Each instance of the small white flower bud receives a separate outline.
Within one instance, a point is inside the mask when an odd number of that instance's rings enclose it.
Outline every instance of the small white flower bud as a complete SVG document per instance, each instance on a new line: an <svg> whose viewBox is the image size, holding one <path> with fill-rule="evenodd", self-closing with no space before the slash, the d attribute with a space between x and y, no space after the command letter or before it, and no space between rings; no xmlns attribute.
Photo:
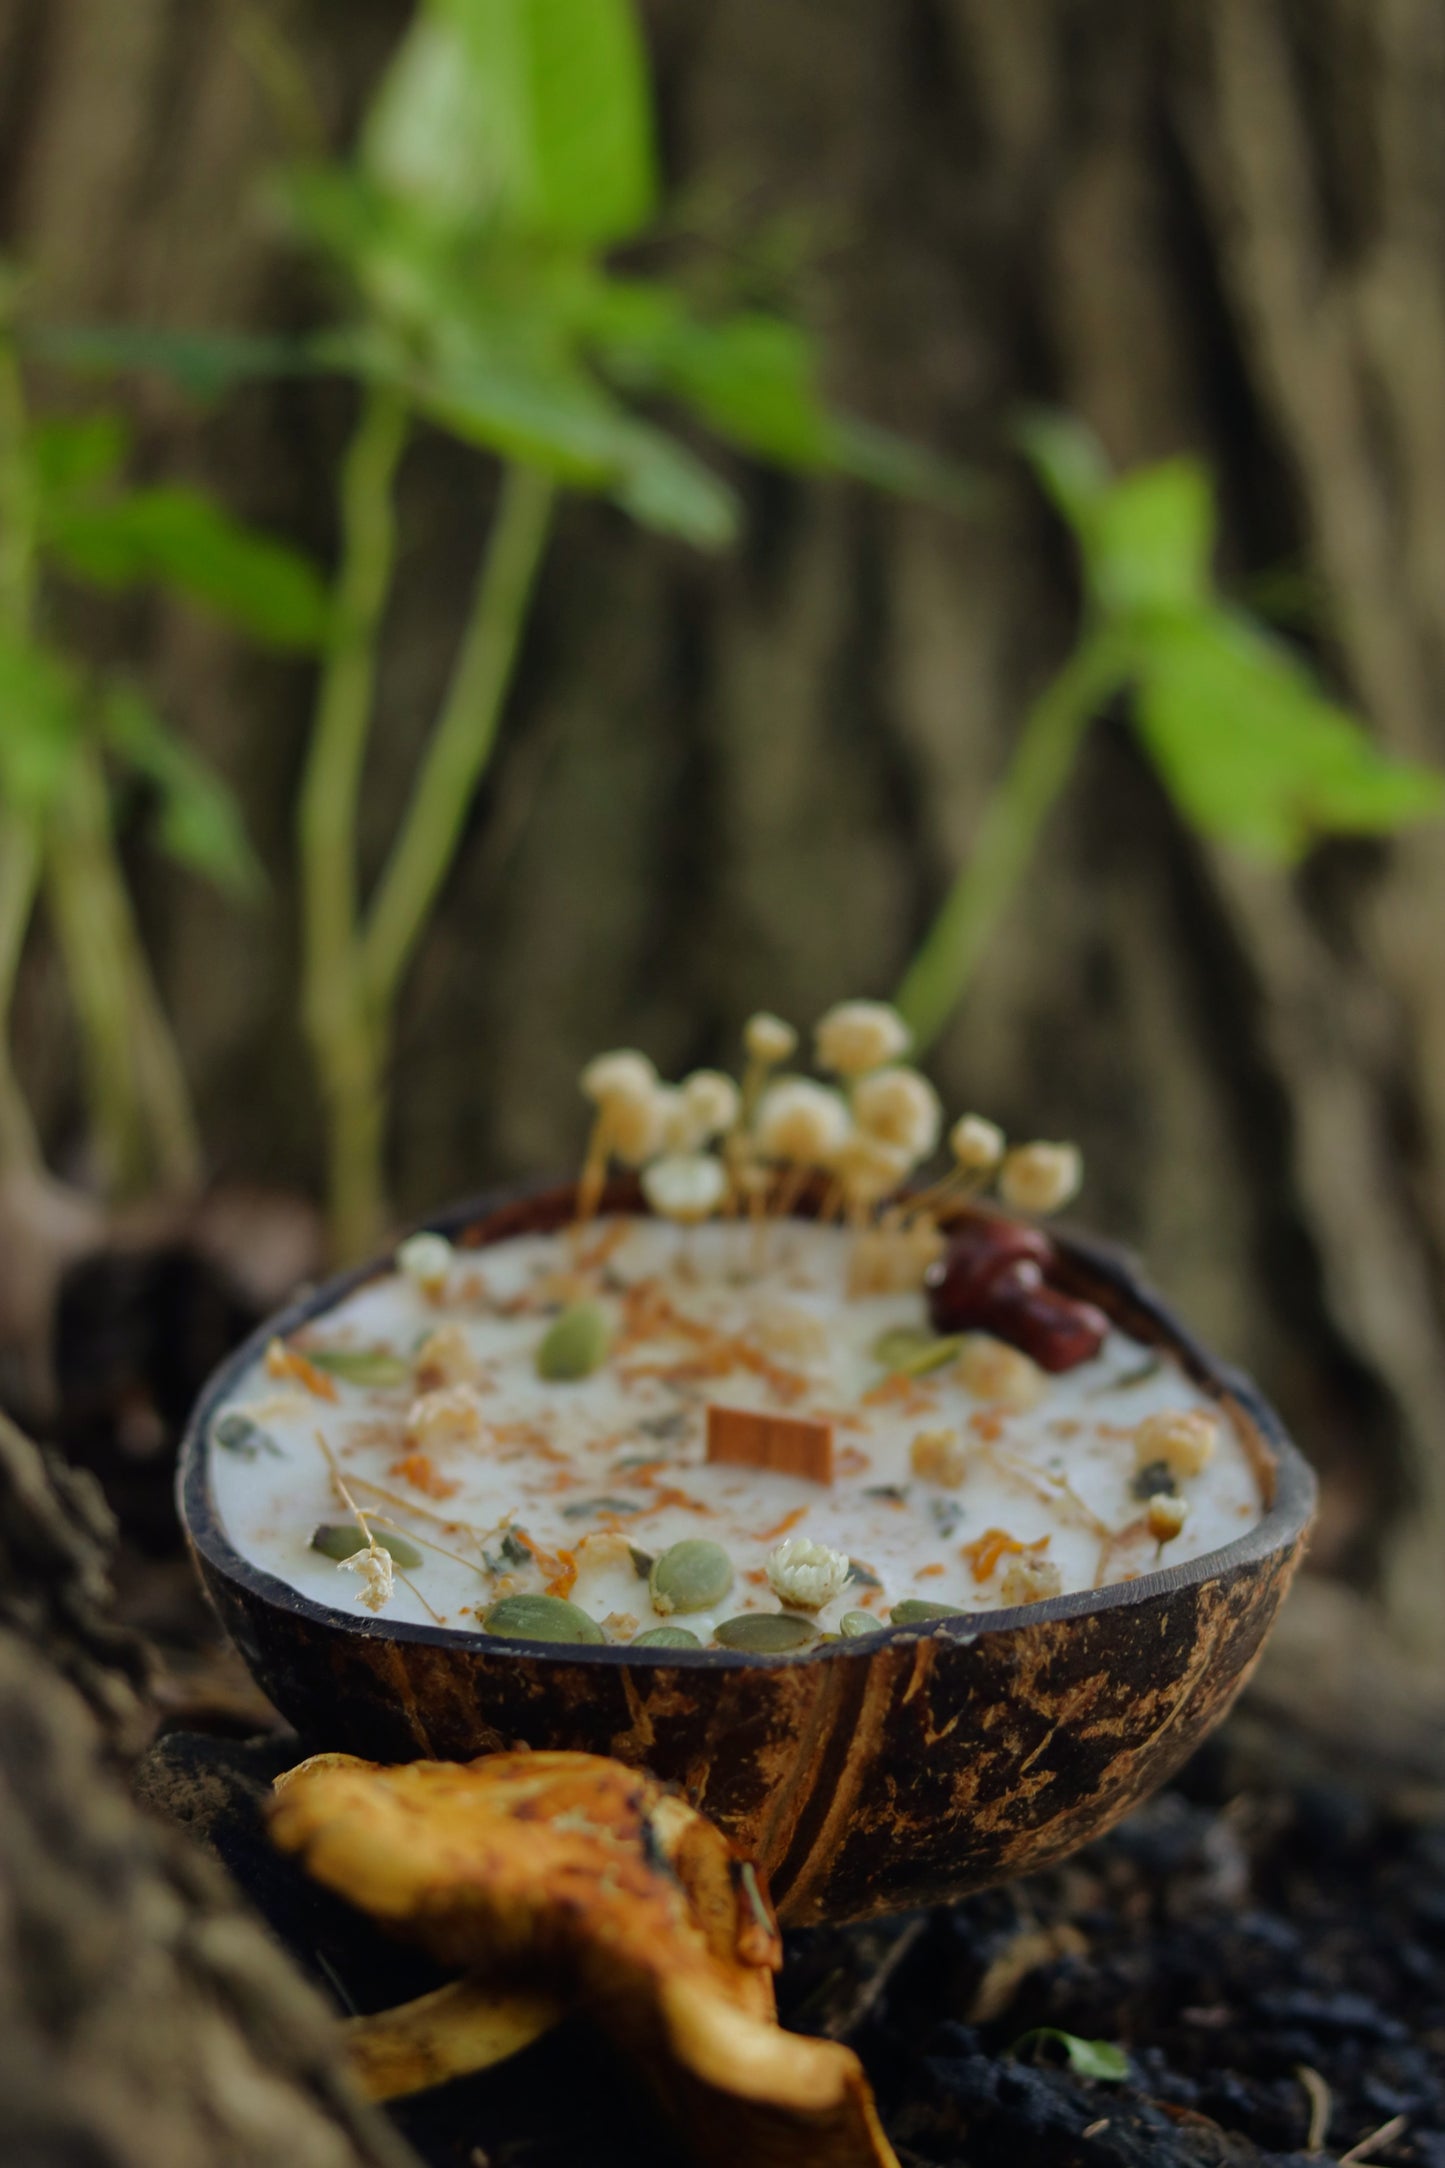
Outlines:
<svg viewBox="0 0 1445 2168"><path fill-rule="evenodd" d="M782 1602L800 1610L817 1611L840 1593L850 1573L849 1556L803 1536L785 1539L770 1552L765 1562L769 1584Z"/></svg>
<svg viewBox="0 0 1445 2168"><path fill-rule="evenodd" d="M746 1022L743 1035L746 1051L754 1061L771 1066L788 1059L797 1048L798 1034L793 1026L770 1012L757 1012Z"/></svg>
<svg viewBox="0 0 1445 2168"><path fill-rule="evenodd" d="M454 1262L453 1244L437 1233L423 1232L411 1236L401 1243L395 1254L396 1269L428 1297L437 1298L444 1290Z"/></svg>
<svg viewBox="0 0 1445 2168"><path fill-rule="evenodd" d="M1039 1141L1013 1148L1005 1155L998 1185L1002 1199L1016 1209L1038 1213L1050 1213L1070 1201L1080 1188L1083 1175L1082 1156L1073 1143L1051 1143Z"/></svg>
<svg viewBox="0 0 1445 2168"><path fill-rule="evenodd" d="M968 1173L990 1173L1003 1159L1006 1141L1003 1129L978 1114L966 1114L956 1121L949 1133L950 1150L957 1164Z"/></svg>
<svg viewBox="0 0 1445 2168"><path fill-rule="evenodd" d="M836 1074L853 1077L897 1059L906 1053L913 1037L910 1029L892 1005L862 1000L839 1003L826 1012L815 1028L815 1052L819 1067Z"/></svg>
<svg viewBox="0 0 1445 2168"><path fill-rule="evenodd" d="M655 1160L642 1173L641 1186L649 1205L659 1216L686 1224L696 1224L710 1217L721 1205L728 1186L725 1171L717 1159L702 1153L674 1153Z"/></svg>
<svg viewBox="0 0 1445 2168"><path fill-rule="evenodd" d="M1142 1468L1162 1461L1176 1476L1195 1477L1208 1465L1216 1449L1220 1427L1217 1418L1202 1410L1155 1413L1142 1420L1135 1430L1135 1464Z"/></svg>
<svg viewBox="0 0 1445 2168"><path fill-rule="evenodd" d="M627 1164L637 1168L657 1154L664 1146L669 1109L668 1094L655 1084L643 1095L614 1097L606 1102L603 1110L605 1121L604 1138L608 1150Z"/></svg>
<svg viewBox="0 0 1445 2168"><path fill-rule="evenodd" d="M875 1203L892 1193L905 1179L912 1164L911 1156L903 1149L865 1131L858 1131L846 1139L831 1163L851 1201L863 1205Z"/></svg>
<svg viewBox="0 0 1445 2168"><path fill-rule="evenodd" d="M618 1099L631 1100L645 1098L656 1089L658 1081L654 1065L646 1056L634 1050L623 1049L602 1054L592 1059L581 1072L580 1083L584 1095L603 1108Z"/></svg>
<svg viewBox="0 0 1445 2168"><path fill-rule="evenodd" d="M682 1095L700 1129L700 1141L708 1141L731 1128L738 1119L740 1104L739 1090L732 1079L720 1071L700 1069L687 1076L681 1086Z"/></svg>
<svg viewBox="0 0 1445 2168"><path fill-rule="evenodd" d="M901 1066L885 1066L861 1078L854 1087L851 1100L853 1115L860 1129L907 1152L913 1164L928 1157L937 1145L942 1119L941 1104L931 1084L916 1070Z"/></svg>
<svg viewBox="0 0 1445 2168"><path fill-rule="evenodd" d="M768 1087L759 1100L755 1121L755 1141L764 1157L814 1166L831 1164L850 1134L851 1120L846 1104L837 1092L805 1078L784 1078Z"/></svg>
<svg viewBox="0 0 1445 2168"><path fill-rule="evenodd" d="M1189 1514L1189 1502L1181 1496L1157 1495L1149 1500L1146 1515L1148 1531L1161 1543L1170 1541L1182 1531Z"/></svg>
<svg viewBox="0 0 1445 2168"><path fill-rule="evenodd" d="M389 1551L373 1542L370 1546L363 1546L344 1559L337 1561L338 1569L357 1573L364 1583L358 1593L358 1602L374 1613L381 1613L394 1592L394 1565Z"/></svg>

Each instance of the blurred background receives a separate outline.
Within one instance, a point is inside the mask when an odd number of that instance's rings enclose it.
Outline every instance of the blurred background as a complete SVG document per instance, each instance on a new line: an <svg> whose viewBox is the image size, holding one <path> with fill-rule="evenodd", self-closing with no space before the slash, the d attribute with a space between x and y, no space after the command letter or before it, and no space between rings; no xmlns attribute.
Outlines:
<svg viewBox="0 0 1445 2168"><path fill-rule="evenodd" d="M1445 677L1445 16L1421 0L1182 0L1167 6L988 0L541 0L529 18L468 0L0 0L0 200L6 261L0 423L0 1373L11 1408L97 1468L136 1540L165 1550L174 1436L199 1378L250 1319L323 1264L459 1193L576 1164L579 1064L601 1045L637 1044L666 1072L735 1058L741 1019L763 1005L805 1025L841 995L901 996L948 1104L1084 1146L1086 1224L1137 1251L1198 1333L1261 1379L1326 1478L1316 1564L1418 1661L1445 1638L1445 913L1441 698Z"/></svg>

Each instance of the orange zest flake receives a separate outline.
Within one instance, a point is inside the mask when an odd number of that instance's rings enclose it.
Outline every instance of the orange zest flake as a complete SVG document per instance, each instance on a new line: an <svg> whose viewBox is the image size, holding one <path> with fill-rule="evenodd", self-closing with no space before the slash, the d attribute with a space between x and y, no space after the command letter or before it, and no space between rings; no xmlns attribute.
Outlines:
<svg viewBox="0 0 1445 2168"><path fill-rule="evenodd" d="M578 1576L578 1564L574 1552L560 1547L553 1562L557 1569L546 1582L545 1591L548 1595L563 1598L569 1598Z"/></svg>
<svg viewBox="0 0 1445 2168"><path fill-rule="evenodd" d="M1023 1543L1004 1530L994 1528L987 1531L972 1544L961 1547L960 1555L970 1567L976 1579L982 1582L990 1580L1005 1556L1038 1555L1047 1549L1051 1540L1048 1535L1028 1544Z"/></svg>
<svg viewBox="0 0 1445 2168"><path fill-rule="evenodd" d="M860 1396L860 1404L864 1406L890 1406L908 1415L931 1411L937 1406L933 1395L921 1388L915 1380L901 1373L893 1373L883 1378Z"/></svg>
<svg viewBox="0 0 1445 2168"><path fill-rule="evenodd" d="M1005 1426L1000 1416L990 1410L977 1410L968 1417L969 1427L978 1437L987 1443L996 1443L1003 1435Z"/></svg>
<svg viewBox="0 0 1445 2168"><path fill-rule="evenodd" d="M575 1258L575 1269L582 1272L598 1270L608 1262L630 1233L630 1227L627 1219L619 1219L613 1226L605 1230L591 1246L580 1251Z"/></svg>
<svg viewBox="0 0 1445 2168"><path fill-rule="evenodd" d="M835 1451L835 1472L844 1477L856 1476L869 1471L872 1465L870 1456L854 1445L844 1445Z"/></svg>
<svg viewBox="0 0 1445 2168"><path fill-rule="evenodd" d="M915 1579L924 1579L943 1576L947 1569L944 1564L939 1562L932 1562L916 1570Z"/></svg>
<svg viewBox="0 0 1445 2168"><path fill-rule="evenodd" d="M425 1453L412 1452L404 1455L389 1467L388 1472L402 1479L432 1498L442 1500L455 1495L460 1486L457 1482L443 1476Z"/></svg>
<svg viewBox="0 0 1445 2168"><path fill-rule="evenodd" d="M688 1317L668 1299L655 1279L646 1278L634 1284L624 1296L622 1322L616 1345L620 1355L645 1343L672 1338L690 1342L696 1353L686 1361L659 1366L627 1365L620 1371L626 1383L642 1377L659 1377L675 1383L696 1382L741 1368L762 1379L784 1404L799 1399L808 1389L807 1379L775 1361L743 1337L724 1334L706 1322Z"/></svg>
<svg viewBox="0 0 1445 2168"><path fill-rule="evenodd" d="M756 1534L753 1541L772 1543L784 1536L804 1518L807 1511L807 1506L798 1506L771 1527Z"/></svg>
<svg viewBox="0 0 1445 2168"><path fill-rule="evenodd" d="M335 1382L323 1371L279 1338L273 1338L266 1348L265 1367L268 1376L278 1380L286 1379L299 1384L316 1397L334 1403L338 1397Z"/></svg>

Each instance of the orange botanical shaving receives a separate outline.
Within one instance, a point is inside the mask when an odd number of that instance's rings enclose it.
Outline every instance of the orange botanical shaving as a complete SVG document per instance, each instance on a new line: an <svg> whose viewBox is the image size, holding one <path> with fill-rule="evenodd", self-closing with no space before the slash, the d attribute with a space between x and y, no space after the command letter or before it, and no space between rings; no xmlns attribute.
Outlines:
<svg viewBox="0 0 1445 2168"><path fill-rule="evenodd" d="M945 1564L934 1562L917 1569L915 1578L922 1579L942 1576L946 1570Z"/></svg>
<svg viewBox="0 0 1445 2168"><path fill-rule="evenodd" d="M850 1477L867 1472L872 1465L870 1456L854 1445L846 1445L835 1450L835 1472L841 1476Z"/></svg>
<svg viewBox="0 0 1445 2168"><path fill-rule="evenodd" d="M977 1410L968 1417L970 1429L985 1442L994 1443L1003 1435L1004 1423L996 1413L988 1410Z"/></svg>
<svg viewBox="0 0 1445 2168"><path fill-rule="evenodd" d="M388 1472L403 1479L427 1495L439 1501L454 1495L460 1487L458 1483L443 1476L424 1453L413 1452L405 1455L391 1465Z"/></svg>
<svg viewBox="0 0 1445 2168"><path fill-rule="evenodd" d="M575 1261L578 1271L589 1271L597 1269L606 1264L631 1231L627 1219L619 1219L613 1226L605 1230L591 1246L579 1252Z"/></svg>
<svg viewBox="0 0 1445 2168"><path fill-rule="evenodd" d="M937 1405L932 1395L919 1387L916 1381L901 1373L887 1375L859 1397L863 1406L885 1406L897 1408L901 1412L909 1414L931 1411Z"/></svg>
<svg viewBox="0 0 1445 2168"><path fill-rule="evenodd" d="M571 1550L559 1548L557 1553L558 1569L546 1583L546 1591L548 1595L564 1598L569 1597L577 1579L578 1567L575 1555Z"/></svg>
<svg viewBox="0 0 1445 2168"><path fill-rule="evenodd" d="M1030 1544L1024 1544L1004 1530L994 1528L987 1531L972 1544L961 1547L960 1555L969 1565L975 1577L981 1581L990 1580L1004 1556L1013 1555L1037 1555L1047 1549L1051 1539L1047 1535Z"/></svg>
<svg viewBox="0 0 1445 2168"><path fill-rule="evenodd" d="M778 1522L766 1530L756 1533L754 1541L771 1543L781 1538L806 1516L807 1506L799 1506L787 1514Z"/></svg>
<svg viewBox="0 0 1445 2168"><path fill-rule="evenodd" d="M338 1397L335 1382L305 1357L278 1338L273 1338L268 1345L265 1357L265 1367L268 1375L274 1379L288 1379L299 1384L316 1397L334 1403Z"/></svg>

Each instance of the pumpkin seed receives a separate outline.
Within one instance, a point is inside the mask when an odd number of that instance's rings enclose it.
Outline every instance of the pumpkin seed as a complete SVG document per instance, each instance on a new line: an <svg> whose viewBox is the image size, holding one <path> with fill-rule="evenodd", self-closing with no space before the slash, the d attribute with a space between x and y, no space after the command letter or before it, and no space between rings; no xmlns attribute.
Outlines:
<svg viewBox="0 0 1445 2168"><path fill-rule="evenodd" d="M963 1615L961 1607L939 1602L920 1599L905 1599L893 1607L889 1614L891 1623L898 1625L922 1624L947 1617Z"/></svg>
<svg viewBox="0 0 1445 2168"><path fill-rule="evenodd" d="M533 1555L531 1550L512 1529L507 1529L503 1534L495 1555L483 1549L482 1556L488 1572L499 1576L511 1567L522 1567L532 1562Z"/></svg>
<svg viewBox="0 0 1445 2168"><path fill-rule="evenodd" d="M853 1638L880 1630L883 1623L868 1612L858 1609L852 1609L843 1614L838 1624L843 1638Z"/></svg>
<svg viewBox="0 0 1445 2168"><path fill-rule="evenodd" d="M780 1653L800 1649L815 1642L819 1632L811 1620L782 1612L742 1614L717 1625L714 1638L724 1647L755 1653Z"/></svg>
<svg viewBox="0 0 1445 2168"><path fill-rule="evenodd" d="M656 1558L649 1576L649 1592L654 1609L664 1616L677 1612L695 1612L709 1609L726 1595L733 1582L733 1567L727 1553L719 1544L705 1539L685 1539L672 1545Z"/></svg>
<svg viewBox="0 0 1445 2168"><path fill-rule="evenodd" d="M636 1636L630 1645L634 1648L645 1647L685 1647L700 1648L702 1644L698 1636L684 1627L673 1625L662 1625L648 1630Z"/></svg>
<svg viewBox="0 0 1445 2168"><path fill-rule="evenodd" d="M871 1351L875 1360L890 1374L908 1376L922 1375L942 1366L957 1357L962 1347L962 1337L957 1335L943 1337L911 1327L896 1327L883 1332L875 1342Z"/></svg>
<svg viewBox="0 0 1445 2168"><path fill-rule="evenodd" d="M1159 1374L1163 1366L1162 1357L1153 1354L1129 1370L1120 1373L1112 1379L1107 1379L1099 1386L1093 1388L1087 1397L1095 1397L1114 1390L1126 1390L1150 1381Z"/></svg>
<svg viewBox="0 0 1445 2168"><path fill-rule="evenodd" d="M594 1303L577 1303L564 1309L547 1331L537 1350L536 1370L543 1379L554 1382L578 1380L592 1374L606 1359L610 1348L611 1331L604 1313Z"/></svg>
<svg viewBox="0 0 1445 2168"><path fill-rule="evenodd" d="M547 1594L524 1594L507 1595L491 1605L481 1620L482 1631L502 1639L602 1645L607 1640L599 1624L578 1606L565 1599Z"/></svg>
<svg viewBox="0 0 1445 2168"><path fill-rule="evenodd" d="M232 1410L221 1417L213 1426L212 1437L216 1445L246 1460L255 1460L259 1452L265 1451L276 1457L285 1458L284 1453L267 1432L238 1410Z"/></svg>
<svg viewBox="0 0 1445 2168"><path fill-rule="evenodd" d="M338 1562L349 1558L367 1546L367 1539L355 1522L343 1524L320 1524L314 1532L309 1545L312 1549ZM374 1532L376 1544L390 1554L395 1563L404 1570L415 1570L424 1564L423 1554L402 1536L377 1528Z"/></svg>
<svg viewBox="0 0 1445 2168"><path fill-rule="evenodd" d="M364 1388L384 1389L411 1385L412 1365L386 1348L312 1348L306 1350L307 1357L317 1368Z"/></svg>

